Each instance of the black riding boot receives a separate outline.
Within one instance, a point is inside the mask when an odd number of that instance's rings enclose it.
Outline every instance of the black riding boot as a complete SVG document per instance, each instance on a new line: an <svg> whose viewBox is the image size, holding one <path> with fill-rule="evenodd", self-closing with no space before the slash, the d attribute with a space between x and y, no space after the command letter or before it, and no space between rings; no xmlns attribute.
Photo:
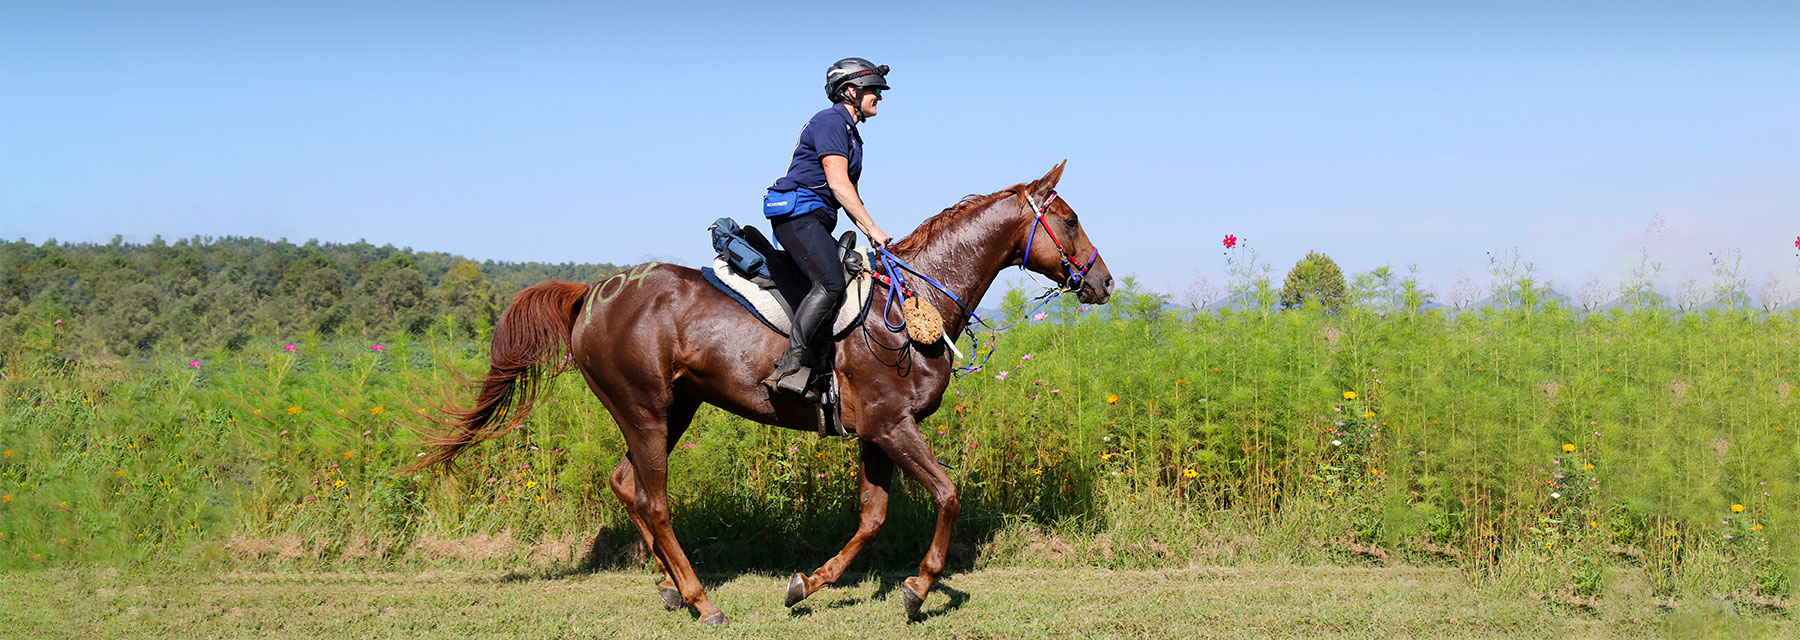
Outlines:
<svg viewBox="0 0 1800 640"><path fill-rule="evenodd" d="M842 295L831 291L816 283L795 310L789 335L790 343L786 350L774 365L774 372L761 382L771 389L803 396L811 377L812 368L819 365L812 348L820 330L835 312Z"/></svg>

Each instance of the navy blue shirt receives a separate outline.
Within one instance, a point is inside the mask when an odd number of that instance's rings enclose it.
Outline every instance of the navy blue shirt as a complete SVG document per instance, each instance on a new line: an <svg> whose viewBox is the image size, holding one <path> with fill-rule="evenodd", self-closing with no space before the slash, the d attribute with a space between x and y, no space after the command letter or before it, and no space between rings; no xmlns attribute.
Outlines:
<svg viewBox="0 0 1800 640"><path fill-rule="evenodd" d="M772 190L785 192L804 187L820 195L828 208L835 210L840 206L828 184L822 162L823 156L836 155L846 158L848 165L848 177L853 186L858 183L862 167L862 143L851 114L843 103L836 103L817 113L808 121L800 134L787 174L770 186Z"/></svg>

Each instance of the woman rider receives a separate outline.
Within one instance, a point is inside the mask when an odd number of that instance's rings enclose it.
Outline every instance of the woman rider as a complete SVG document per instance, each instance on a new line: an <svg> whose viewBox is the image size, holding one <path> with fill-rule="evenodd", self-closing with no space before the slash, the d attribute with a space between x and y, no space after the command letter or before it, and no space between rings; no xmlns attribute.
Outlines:
<svg viewBox="0 0 1800 640"><path fill-rule="evenodd" d="M814 367L820 366L811 348L823 324L834 315L846 289L837 244L831 235L838 221L837 210L841 206L874 247L885 247L890 238L876 225L860 198L856 186L861 174L863 144L856 126L876 114L882 91L889 88L885 79L890 67L854 57L836 61L827 71L825 90L833 105L815 114L802 130L786 175L774 183L765 198L765 215L769 217L776 239L813 283L807 295L794 311L789 345L762 384L776 390L803 395Z"/></svg>

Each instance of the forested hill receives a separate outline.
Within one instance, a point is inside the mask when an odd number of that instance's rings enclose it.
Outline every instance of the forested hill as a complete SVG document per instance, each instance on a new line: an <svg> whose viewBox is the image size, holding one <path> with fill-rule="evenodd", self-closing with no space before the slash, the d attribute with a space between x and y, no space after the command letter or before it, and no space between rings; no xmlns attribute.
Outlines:
<svg viewBox="0 0 1800 640"><path fill-rule="evenodd" d="M87 355L137 355L165 346L238 348L252 339L295 340L310 333L378 336L398 332L421 333L441 322L468 334L496 319L497 312L515 292L548 278L590 282L618 271L613 264L478 262L452 254L355 243L290 242L238 237L196 237L168 243L159 236L147 244L124 243L117 237L109 244L0 241L0 355L46 338L72 353Z"/></svg>

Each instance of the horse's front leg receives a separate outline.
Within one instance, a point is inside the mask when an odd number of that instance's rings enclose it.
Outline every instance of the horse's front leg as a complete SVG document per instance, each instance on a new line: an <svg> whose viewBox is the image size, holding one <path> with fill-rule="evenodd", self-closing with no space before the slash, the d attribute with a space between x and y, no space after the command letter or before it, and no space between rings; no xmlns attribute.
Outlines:
<svg viewBox="0 0 1800 640"><path fill-rule="evenodd" d="M906 612L909 618L917 615L926 596L944 567L953 526L960 512L960 505L956 487L940 467L930 447L924 440L913 421L909 419L873 438L888 457L911 477L922 484L931 495L939 511L934 537L920 566L920 575L906 579L901 591Z"/></svg>
<svg viewBox="0 0 1800 640"><path fill-rule="evenodd" d="M892 478L893 462L880 448L865 440L861 445L860 495L861 511L858 529L843 549L809 576L797 573L791 578L786 595L786 606L792 607L806 597L839 579L852 561L878 533L885 519L888 500L888 489Z"/></svg>

